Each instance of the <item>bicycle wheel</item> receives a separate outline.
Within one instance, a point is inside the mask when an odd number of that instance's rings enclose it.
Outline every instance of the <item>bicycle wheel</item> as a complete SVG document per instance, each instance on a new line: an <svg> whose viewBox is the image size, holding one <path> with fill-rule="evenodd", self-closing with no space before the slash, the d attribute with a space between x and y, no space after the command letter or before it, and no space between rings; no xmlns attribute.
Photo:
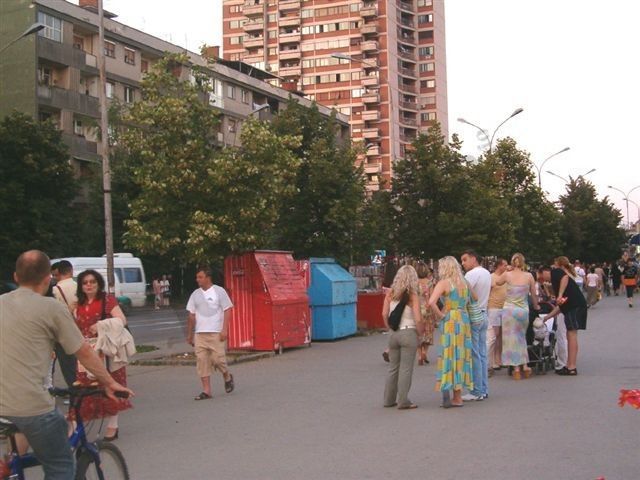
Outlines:
<svg viewBox="0 0 640 480"><path fill-rule="evenodd" d="M129 480L129 475L127 466L123 455L119 449L112 443L100 440L96 443L98 450L101 464L100 467L103 473L104 480ZM77 465L76 480L97 480L100 478L92 455L88 451L83 451L78 459Z"/></svg>

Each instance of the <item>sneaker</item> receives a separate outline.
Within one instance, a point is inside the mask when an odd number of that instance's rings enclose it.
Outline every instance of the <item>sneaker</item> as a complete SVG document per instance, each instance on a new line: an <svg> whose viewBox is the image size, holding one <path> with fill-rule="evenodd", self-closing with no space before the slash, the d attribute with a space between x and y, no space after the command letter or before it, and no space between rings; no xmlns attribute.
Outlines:
<svg viewBox="0 0 640 480"><path fill-rule="evenodd" d="M481 395L477 396L473 394L470 393L462 396L462 400L465 402L476 401L481 401L485 398Z"/></svg>

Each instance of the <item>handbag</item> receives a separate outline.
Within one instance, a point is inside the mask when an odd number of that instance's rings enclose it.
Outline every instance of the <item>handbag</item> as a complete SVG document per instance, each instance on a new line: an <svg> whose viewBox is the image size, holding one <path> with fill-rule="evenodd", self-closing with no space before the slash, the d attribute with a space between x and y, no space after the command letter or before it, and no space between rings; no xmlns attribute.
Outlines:
<svg viewBox="0 0 640 480"><path fill-rule="evenodd" d="M402 316L409 299L409 295L406 291L399 302L393 310L389 315L388 322L389 326L393 331L397 331L399 328Z"/></svg>

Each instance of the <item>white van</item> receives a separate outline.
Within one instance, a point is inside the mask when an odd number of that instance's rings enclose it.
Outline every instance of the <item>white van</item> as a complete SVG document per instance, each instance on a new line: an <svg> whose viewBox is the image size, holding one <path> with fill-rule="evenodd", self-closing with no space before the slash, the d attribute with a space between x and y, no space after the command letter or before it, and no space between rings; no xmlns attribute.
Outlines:
<svg viewBox="0 0 640 480"><path fill-rule="evenodd" d="M146 301L146 279L144 269L141 260L130 253L114 253L114 260L115 286L115 293L116 297L126 297L130 299L132 306L137 307L144 306ZM50 260L52 264L62 260L68 260L73 266L74 278L77 278L78 274L87 269L93 269L99 272L106 280L107 261L106 255L102 257L70 257L54 259Z"/></svg>

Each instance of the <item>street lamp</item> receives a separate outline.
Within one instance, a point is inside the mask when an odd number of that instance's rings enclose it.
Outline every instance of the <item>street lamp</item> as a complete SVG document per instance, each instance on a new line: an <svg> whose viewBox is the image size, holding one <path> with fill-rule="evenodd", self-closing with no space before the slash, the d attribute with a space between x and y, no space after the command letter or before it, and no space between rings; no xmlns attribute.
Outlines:
<svg viewBox="0 0 640 480"><path fill-rule="evenodd" d="M558 178L562 179L566 184L570 183L572 178L570 177L569 176L569 180L566 178L555 173L551 171L547 170L547 173ZM584 177L596 171L596 170L597 169L593 168L592 169L583 174L577 176L576 179L580 178L584 179Z"/></svg>
<svg viewBox="0 0 640 480"><path fill-rule="evenodd" d="M37 21L28 28L19 36L0 49L0 53L4 52L7 49L12 45L21 39L25 37L38 32L46 27L46 25Z"/></svg>
<svg viewBox="0 0 640 480"><path fill-rule="evenodd" d="M632 192L639 188L640 188L640 184L634 187L626 193L622 190L613 186L609 185L608 184L607 188L615 190L623 194L623 198L626 202L626 209L628 228L630 228L629 207L629 197Z"/></svg>
<svg viewBox="0 0 640 480"><path fill-rule="evenodd" d="M627 197L623 199L626 200L624 201L630 202L636 206L637 210L638 221L640 225L640 205Z"/></svg>
<svg viewBox="0 0 640 480"><path fill-rule="evenodd" d="M546 162L552 158L556 156L569 150L570 150L570 147L565 147L565 148L551 155L545 159L544 159L542 163L538 166L534 164L534 166L537 170L538 172L538 176L539 188L542 188L541 183L541 177L542 169Z"/></svg>
<svg viewBox="0 0 640 480"><path fill-rule="evenodd" d="M489 137L488 133L482 128L477 125L470 122L463 118L458 118L457 120L462 123L472 126L476 128L483 133L485 137L489 143L489 153L492 154L492 149L493 141L497 132L500 128L503 125L512 118L519 114L523 112L523 108L517 108L513 113L497 126L493 133L491 137Z"/></svg>

